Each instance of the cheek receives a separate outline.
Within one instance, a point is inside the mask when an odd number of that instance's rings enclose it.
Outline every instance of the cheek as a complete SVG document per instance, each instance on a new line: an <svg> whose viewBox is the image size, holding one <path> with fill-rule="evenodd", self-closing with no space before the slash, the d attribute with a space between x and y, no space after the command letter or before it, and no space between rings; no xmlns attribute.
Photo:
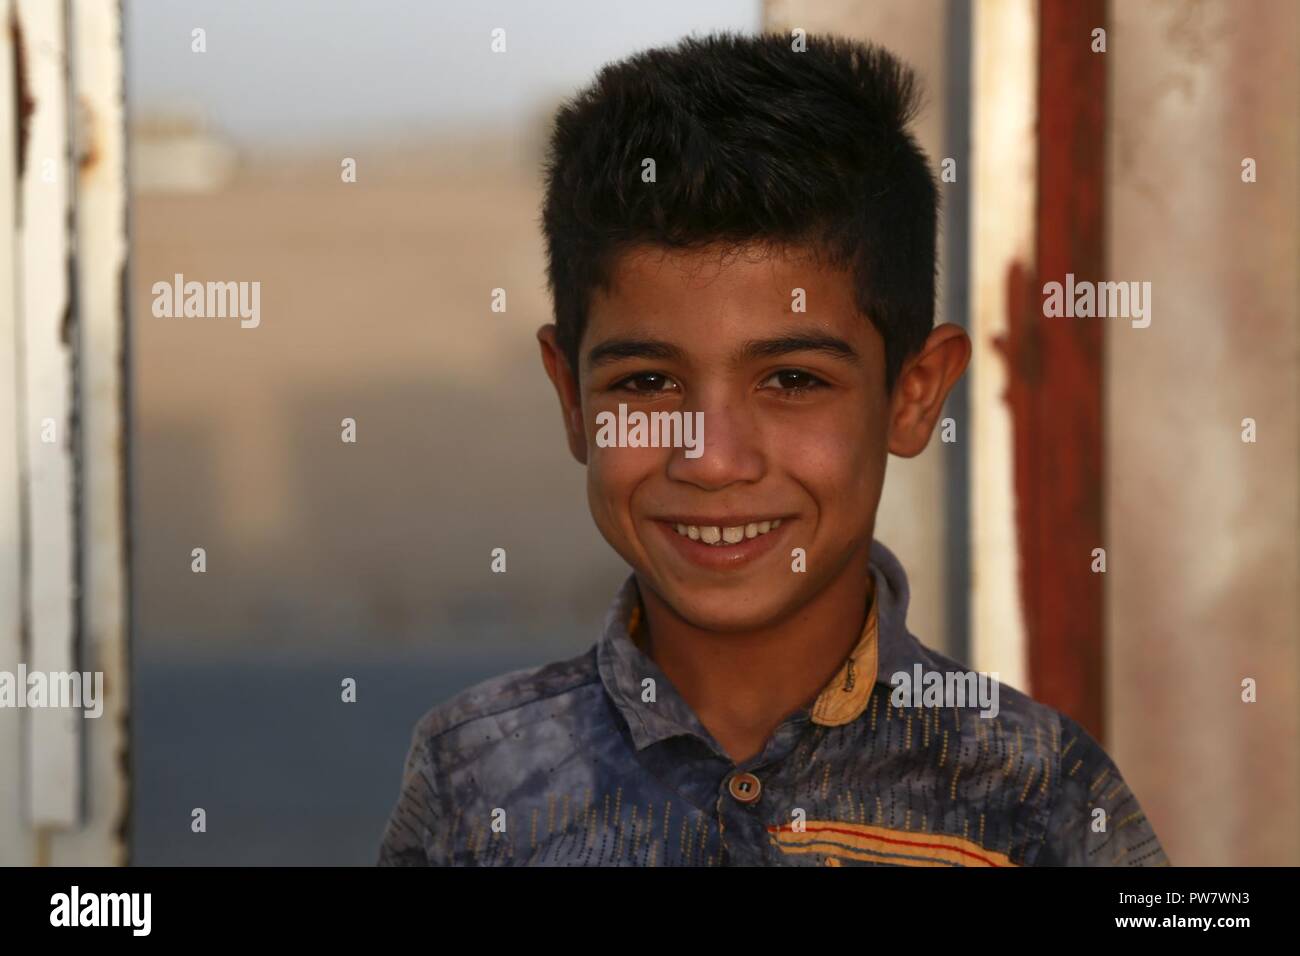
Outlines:
<svg viewBox="0 0 1300 956"><path fill-rule="evenodd" d="M815 427L792 428L782 438L781 446L787 472L809 491L826 519L831 513L845 515L873 510L883 479L885 461L883 428L876 419L860 415L846 415L827 418Z"/></svg>
<svg viewBox="0 0 1300 956"><path fill-rule="evenodd" d="M587 471L588 496L596 521L607 530L624 526L631 521L629 514L633 507L636 490L663 468L662 449L603 447L595 446L594 435L589 444Z"/></svg>

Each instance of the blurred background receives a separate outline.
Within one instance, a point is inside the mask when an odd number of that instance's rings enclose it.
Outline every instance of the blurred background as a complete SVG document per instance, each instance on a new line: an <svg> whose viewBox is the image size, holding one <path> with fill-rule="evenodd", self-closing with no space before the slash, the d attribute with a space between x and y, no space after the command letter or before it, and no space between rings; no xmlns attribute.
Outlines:
<svg viewBox="0 0 1300 956"><path fill-rule="evenodd" d="M1050 469L1102 475L1098 520L1109 566L1079 619L1096 623L1095 676L1077 680L1069 655L1032 657L1053 621L1024 596L1052 573L1023 542L1035 512L1017 499L1015 389L1025 367L1005 362L1010 265L1035 253L1033 170L1042 157L1035 107L1039 5L1028 0L803 0L515 3L330 0L128 0L123 9L129 202L131 580L130 827L120 835L134 864L370 864L395 796L412 725L431 706L478 680L586 650L626 569L595 531L532 334L550 318L539 221L542 153L552 111L610 59L713 29L835 31L884 44L919 69L928 95L915 132L934 163L954 158L957 181L944 183L939 320L966 324L977 342L973 369L946 409L959 431L912 461L891 460L876 536L899 554L913 583L910 629L926 643L1065 708L1104 739L1176 865L1300 864L1300 329L1297 290L1297 6L1287 1L1101 4L1106 30L1098 231L1107 277L1154 283L1152 327L1109 322L1089 387L1099 413L1096 448L1070 446L1070 418L1037 450ZM180 273L188 280L260 281L262 324L153 318L151 285ZM494 547L508 550L507 575L489 572ZM190 832L192 808L207 810L208 834ZM1240 162L1258 159L1258 182L1243 185ZM1259 680L1258 703L1240 701L1245 677ZM1258 443L1239 440L1244 417L1258 421ZM340 442L341 419L356 419L357 443ZM340 681L357 680L357 703L340 702ZM191 573L192 549L206 549L207 573ZM507 289L508 311L491 311L492 289ZM506 53L489 48L496 27L506 29Z"/></svg>
<svg viewBox="0 0 1300 956"><path fill-rule="evenodd" d="M136 560L134 861L141 863L371 863L395 795L412 726L434 704L486 676L581 653L596 639L605 609L628 570L597 534L587 509L583 469L567 453L557 404L540 364L534 333L550 316L540 227L541 163L551 113L606 61L698 30L759 28L758 2L610 4L288 2L274 3L127 4L128 109L131 115L137 531ZM261 327L152 319L150 285L174 274L262 281ZM187 822L193 806L206 807L212 839L193 838ZM190 30L206 27L208 53L190 53ZM190 550L207 547L208 573L192 574ZM507 575L490 573L490 552L507 549ZM340 703L340 680L357 679L357 703ZM356 445L339 441L344 417L357 420ZM507 312L491 312L491 289L507 290ZM506 53L489 50L495 27L506 29ZM356 183L342 182L343 159L356 161Z"/></svg>

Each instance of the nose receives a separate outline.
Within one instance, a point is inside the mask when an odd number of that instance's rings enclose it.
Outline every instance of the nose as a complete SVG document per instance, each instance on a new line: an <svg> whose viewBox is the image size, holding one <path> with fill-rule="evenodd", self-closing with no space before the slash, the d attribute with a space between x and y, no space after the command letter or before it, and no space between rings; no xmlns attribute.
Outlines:
<svg viewBox="0 0 1300 956"><path fill-rule="evenodd" d="M704 396L688 410L703 427L698 457L687 457L685 449L674 449L668 468L669 480L686 482L705 490L718 490L738 482L758 482L765 472L765 460L757 423L741 402L732 397L719 395L715 399Z"/></svg>

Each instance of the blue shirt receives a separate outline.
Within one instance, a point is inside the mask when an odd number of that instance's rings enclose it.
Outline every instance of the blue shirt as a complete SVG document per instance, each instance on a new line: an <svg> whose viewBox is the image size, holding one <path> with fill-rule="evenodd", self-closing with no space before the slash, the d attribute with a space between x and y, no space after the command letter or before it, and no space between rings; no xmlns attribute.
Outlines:
<svg viewBox="0 0 1300 956"><path fill-rule="evenodd" d="M1005 685L997 685L997 711L976 702L902 697L894 675L969 674L965 667L923 646L907 629L908 580L894 555L876 541L871 552L870 610L860 640L812 705L788 715L756 757L734 764L636 640L641 604L634 577L626 581L609 612L601 639L581 656L481 682L428 712L415 727L398 801L385 829L379 856L380 865L715 865L1134 866L1169 865L1153 829L1114 763L1091 736L1070 718Z"/></svg>

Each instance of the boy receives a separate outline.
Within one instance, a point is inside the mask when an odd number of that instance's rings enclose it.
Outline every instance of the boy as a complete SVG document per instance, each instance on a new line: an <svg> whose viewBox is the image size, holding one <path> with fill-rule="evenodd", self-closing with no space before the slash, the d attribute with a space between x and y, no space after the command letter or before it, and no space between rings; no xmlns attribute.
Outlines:
<svg viewBox="0 0 1300 956"><path fill-rule="evenodd" d="M382 841L380 864L526 865L1162 865L1168 861L1135 799L1102 748L1072 720L1010 688L988 682L922 645L906 630L907 580L896 558L872 537L888 454L920 454L970 356L970 340L956 325L933 326L937 192L926 158L906 129L918 102L913 74L884 51L837 38L814 38L799 52L784 38L719 35L641 54L604 69L590 88L559 110L551 142L543 218L556 323L539 330L542 359L559 398L570 451L586 468L590 508L599 530L634 572L615 599L599 643L577 658L485 681L429 712L415 729L400 796ZM686 417L702 422L694 451L679 440ZM900 694L905 674L941 694ZM628 428L638 411L672 427Z"/></svg>

